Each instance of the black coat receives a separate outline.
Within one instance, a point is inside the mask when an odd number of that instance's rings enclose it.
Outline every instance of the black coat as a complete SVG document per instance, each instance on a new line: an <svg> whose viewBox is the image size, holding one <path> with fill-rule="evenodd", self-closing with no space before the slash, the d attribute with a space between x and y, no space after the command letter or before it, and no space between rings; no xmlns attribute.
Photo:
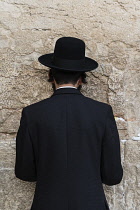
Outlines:
<svg viewBox="0 0 140 210"><path fill-rule="evenodd" d="M106 103L97 101L83 95L78 89L72 88L61 88L56 90L50 97L36 103L27 106L23 108L20 124L16 138L16 150L15 173L16 177L22 180L31 182L36 181L36 187L31 210L102 210L109 209L102 183L109 185L115 185L121 182L123 175L123 169L121 164L120 145L119 135L113 113L112 107Z"/></svg>

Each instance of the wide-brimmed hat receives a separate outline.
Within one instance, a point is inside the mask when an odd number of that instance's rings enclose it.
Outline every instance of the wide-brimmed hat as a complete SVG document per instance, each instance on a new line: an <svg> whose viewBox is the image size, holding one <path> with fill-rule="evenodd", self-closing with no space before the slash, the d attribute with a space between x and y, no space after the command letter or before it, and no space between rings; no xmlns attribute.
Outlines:
<svg viewBox="0 0 140 210"><path fill-rule="evenodd" d="M85 72L93 70L97 68L98 67L98 63L94 60L88 57L85 57L85 43L83 40L73 37L62 37L57 40L55 46L54 53L45 54L39 57L38 60L40 63L48 67L62 70L75 71L85 71Z"/></svg>

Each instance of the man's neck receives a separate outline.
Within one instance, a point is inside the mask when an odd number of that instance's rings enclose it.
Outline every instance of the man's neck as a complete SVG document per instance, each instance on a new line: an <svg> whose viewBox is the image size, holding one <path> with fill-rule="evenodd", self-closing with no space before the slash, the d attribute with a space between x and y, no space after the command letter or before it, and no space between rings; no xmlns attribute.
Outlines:
<svg viewBox="0 0 140 210"><path fill-rule="evenodd" d="M58 86L56 89L56 90L60 88L73 88L77 89L77 87L70 85L64 85L62 86Z"/></svg>
<svg viewBox="0 0 140 210"><path fill-rule="evenodd" d="M53 93L58 88L58 86L55 85L55 83L52 83L52 89L53 89ZM76 87L80 91L82 87L82 85L79 85L78 87ZM68 85L68 84L67 84ZM63 86L63 85L62 85ZM71 86L72 86L72 85ZM60 86L59 87L60 87ZM74 87L74 86L73 87Z"/></svg>

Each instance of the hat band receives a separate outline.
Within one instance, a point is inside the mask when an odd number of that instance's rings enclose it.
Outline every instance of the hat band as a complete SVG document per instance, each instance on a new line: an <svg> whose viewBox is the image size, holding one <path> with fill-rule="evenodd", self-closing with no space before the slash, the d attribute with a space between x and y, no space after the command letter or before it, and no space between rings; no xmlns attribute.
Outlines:
<svg viewBox="0 0 140 210"><path fill-rule="evenodd" d="M76 60L72 60L59 58L55 56L54 55L52 63L56 65L57 66L59 67L57 68L61 68L66 69L64 68L69 69L67 68L72 69L79 69L84 67L85 65L85 58Z"/></svg>

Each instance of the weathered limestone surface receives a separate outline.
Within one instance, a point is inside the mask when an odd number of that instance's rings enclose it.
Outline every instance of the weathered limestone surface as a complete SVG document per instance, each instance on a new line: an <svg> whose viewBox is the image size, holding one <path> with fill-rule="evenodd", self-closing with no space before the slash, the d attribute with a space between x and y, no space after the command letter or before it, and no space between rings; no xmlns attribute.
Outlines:
<svg viewBox="0 0 140 210"><path fill-rule="evenodd" d="M117 124L121 141L121 148L122 162L124 169L124 176L122 182L115 186L104 186L108 202L111 210L140 210L139 198L140 194L140 166L139 162L140 158L140 77L140 0L77 0L70 1L60 0L48 0L44 1L32 0L1 0L0 3L0 103L0 198L0 210L22 210L29 209L33 198L35 184L22 181L16 178L14 174L15 148L15 139L19 124L22 108L27 105L34 103L50 96L52 93L51 85L47 82L48 74L48 69L38 63L37 59L41 54L53 52L55 41L62 36L74 36L83 39L86 44L86 55L98 61L100 65L95 71L87 72L87 78L88 84L83 86L82 91L85 95L100 101L111 104Z"/></svg>

